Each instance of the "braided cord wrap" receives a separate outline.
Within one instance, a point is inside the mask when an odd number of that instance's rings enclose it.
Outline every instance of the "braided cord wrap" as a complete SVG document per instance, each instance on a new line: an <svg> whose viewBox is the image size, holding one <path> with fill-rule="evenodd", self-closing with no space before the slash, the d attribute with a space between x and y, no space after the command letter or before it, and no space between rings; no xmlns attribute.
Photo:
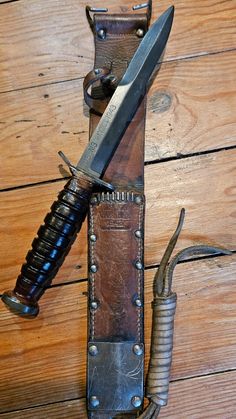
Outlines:
<svg viewBox="0 0 236 419"><path fill-rule="evenodd" d="M152 325L152 333L149 366L146 387L146 396L149 400L149 404L144 411L139 417L139 419L156 419L158 418L161 407L167 405L172 358L174 327L174 319L177 301L177 295L171 291L172 284L172 280L174 269L178 262L184 257L191 255L219 253L224 254L232 254L228 250L207 245L203 245L191 246L181 251L170 261L170 258L174 249L184 222L185 210L182 208L176 230L171 238L162 258L154 279L153 289L154 293L154 299L152 303L153 314Z"/></svg>
<svg viewBox="0 0 236 419"><path fill-rule="evenodd" d="M170 376L170 372L172 360L173 339L174 329L174 318L176 309L177 299L176 293L171 293L168 297L159 296L155 296L152 306L153 312L153 327L152 331L151 354L147 379L146 396L153 401L156 405L163 406L167 405Z"/></svg>

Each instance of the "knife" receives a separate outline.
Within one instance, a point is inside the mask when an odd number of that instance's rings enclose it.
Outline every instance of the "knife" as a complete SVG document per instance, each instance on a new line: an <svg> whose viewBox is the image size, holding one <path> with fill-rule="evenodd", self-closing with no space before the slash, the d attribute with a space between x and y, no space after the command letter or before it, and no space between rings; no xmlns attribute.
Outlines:
<svg viewBox="0 0 236 419"><path fill-rule="evenodd" d="M134 55L124 75L116 89L86 148L76 166L72 165L61 151L59 154L69 166L72 176L58 196L57 200L52 205L51 210L44 219L44 224L39 229L36 237L32 243L32 248L26 256L26 262L22 265L21 272L17 279L16 285L13 291L7 291L2 295L2 299L5 304L19 314L32 316L36 316L39 310L38 301L45 289L52 281L63 262L80 230L87 213L91 195L95 186L109 190L113 190L113 186L102 180L103 175L117 148L127 127L132 119L142 99L145 95L148 81L152 74L164 50L171 30L174 14L174 7L170 6L158 19L147 32Z"/></svg>

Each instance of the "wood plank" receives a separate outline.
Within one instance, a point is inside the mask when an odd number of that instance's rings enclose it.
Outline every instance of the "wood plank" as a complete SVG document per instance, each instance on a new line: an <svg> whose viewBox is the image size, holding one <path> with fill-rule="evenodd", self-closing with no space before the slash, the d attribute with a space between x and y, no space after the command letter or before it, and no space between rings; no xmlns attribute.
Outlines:
<svg viewBox="0 0 236 419"><path fill-rule="evenodd" d="M236 106L236 75L234 70L236 65L236 52L230 52L212 56L199 57L191 60L168 63L164 63L149 92L147 114L145 151L146 162L165 158L227 147L236 144L235 125L235 116L232 111Z"/></svg>
<svg viewBox="0 0 236 419"><path fill-rule="evenodd" d="M186 210L186 219L180 241L177 245L178 249L196 244L209 243L213 245L227 247L231 250L235 250L236 230L235 206L236 200L235 194L236 166L236 149L206 155L153 165L147 166L145 171L146 181L147 210L146 223L145 262L148 266L159 261L168 240L175 228L177 215L183 206Z"/></svg>
<svg viewBox="0 0 236 419"><path fill-rule="evenodd" d="M145 171L147 204L146 219L145 262L147 267L160 261L166 245L175 228L181 206L186 207L186 220L177 249L200 243L209 243L235 249L236 224L235 215L235 162L236 150L223 152L189 158L147 166ZM1 235L0 250L0 289L4 290L13 286L27 252L37 231L59 190L64 186L64 180L56 183L20 189L13 191L3 192L0 204ZM56 278L55 283L65 282L85 278L87 274L87 257L86 224Z"/></svg>
<svg viewBox="0 0 236 419"><path fill-rule="evenodd" d="M233 419L235 415L235 408L236 398L235 394L236 382L236 373L234 372L227 373L205 377L201 377L181 382L172 383L170 386L170 393L169 404L167 408L163 408L160 415L161 419L181 419L185 418L198 419Z"/></svg>
<svg viewBox="0 0 236 419"><path fill-rule="evenodd" d="M27 252L30 248L33 239L36 235L38 229L50 207L56 197L58 191L64 187L64 181L46 186L41 186L3 193L0 204L1 222L0 261L0 284L1 290L12 287L19 272ZM72 248L63 266L59 271L54 283L63 282L68 282L87 277L87 244L86 240L87 236L86 229L87 225L84 223L78 239Z"/></svg>
<svg viewBox="0 0 236 419"><path fill-rule="evenodd" d="M59 419L57 418L64 419L80 419L84 418L87 419L86 407L86 403L85 399L79 399L79 400L57 403L50 405L22 410L15 411L11 413L6 413L0 414L1 419L15 419L17 414L17 419L46 419L44 418L51 419Z"/></svg>
<svg viewBox="0 0 236 419"><path fill-rule="evenodd" d="M184 263L177 267L174 276L173 289L178 295L177 311L175 322L175 331L172 376L173 380L203 375L226 370L235 369L235 342L233 329L236 321L235 310L236 301L233 288L235 279L234 278L236 255L229 257L224 257ZM145 290L146 306L145 331L146 350L149 354L149 348L151 324L151 319L149 311L152 299L153 270L146 277L146 286ZM225 287L222 281L226 281Z"/></svg>
<svg viewBox="0 0 236 419"><path fill-rule="evenodd" d="M189 418L194 419L232 419L235 414L235 408L236 398L235 394L236 380L236 372L229 372L210 376L191 379L181 382L170 383L170 392L169 403L167 407L161 409L160 418L177 419ZM87 419L85 399L81 399L68 402L63 402L31 409L4 414L0 415L2 419L13 419L17 416L18 419L35 419L54 418L77 419L78 417L82 419Z"/></svg>
<svg viewBox="0 0 236 419"><path fill-rule="evenodd" d="M93 64L93 39L85 15L84 9L86 2L56 0L50 1L37 0L29 1L24 0L1 5L0 26L1 39L0 88L1 92L29 86L82 77L90 70ZM165 59L172 59L187 56L203 54L230 49L235 47L236 32L234 23L236 10L234 0L223 1L208 0L191 1L175 0L176 9L175 20L171 38L166 51ZM112 12L129 11L133 5L132 1L123 0L119 2L119 7L116 0L110 0L103 3ZM171 4L165 0L153 3L153 20ZM93 7L101 6L99 0L94 0Z"/></svg>
<svg viewBox="0 0 236 419"><path fill-rule="evenodd" d="M86 282L51 288L42 299L41 312L37 319L29 320L18 318L0 305L1 317L1 338L0 343L1 361L0 405L3 412L83 397L85 393L86 324ZM174 279L174 289L178 295L178 303L175 326L175 338L172 375L172 380L234 369L236 361L235 327L236 323L236 293L234 283L236 271L236 255L183 263L177 267ZM152 293L152 283L155 270L151 270L146 273L145 282L146 286L145 322L146 342L148 342L150 334L150 321ZM198 407L194 404L197 397L193 399L193 411ZM228 378L227 383L230 389L231 382ZM147 357L149 352L149 345L147 345ZM180 398L184 398L185 390ZM199 384L198 391L203 387Z"/></svg>
<svg viewBox="0 0 236 419"><path fill-rule="evenodd" d="M145 146L146 162L175 156L182 154L194 153L236 145L236 126L234 110L236 106L236 75L234 70L236 66L236 52L230 52L209 56L163 64L149 92L146 127L146 142ZM1 165L0 188L6 188L58 178L66 173L57 169L62 162L57 153L61 148L74 163L87 145L88 138L88 110L83 103L82 92L82 80L24 90L0 95L0 105L1 111L0 124L1 130L0 153Z"/></svg>
<svg viewBox="0 0 236 419"><path fill-rule="evenodd" d="M86 317L87 310L86 305L86 298L83 294L86 290L86 283L56 288L49 290L42 304L41 314L34 320L21 319L9 312L1 305L1 335L0 348L1 358L0 411L22 408L56 401L77 398L85 394Z"/></svg>

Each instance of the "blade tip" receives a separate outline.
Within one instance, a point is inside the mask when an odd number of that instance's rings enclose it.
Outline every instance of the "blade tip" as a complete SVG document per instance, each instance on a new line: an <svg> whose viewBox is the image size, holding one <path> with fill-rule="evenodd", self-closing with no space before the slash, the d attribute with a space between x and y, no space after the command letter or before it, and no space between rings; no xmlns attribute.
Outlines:
<svg viewBox="0 0 236 419"><path fill-rule="evenodd" d="M175 9L174 5L173 5L171 6L167 9L164 12L161 17L162 17L164 22L168 22L171 28L173 21L174 17L174 13Z"/></svg>
<svg viewBox="0 0 236 419"><path fill-rule="evenodd" d="M175 9L174 5L172 5L164 12L162 16L163 16L166 27L167 29L168 27L168 32L170 33L172 26L174 17L174 13ZM169 34L168 35L169 37Z"/></svg>
<svg viewBox="0 0 236 419"><path fill-rule="evenodd" d="M173 5L169 7L166 12L169 14L167 15L169 15L173 18L174 17L175 7L174 5Z"/></svg>

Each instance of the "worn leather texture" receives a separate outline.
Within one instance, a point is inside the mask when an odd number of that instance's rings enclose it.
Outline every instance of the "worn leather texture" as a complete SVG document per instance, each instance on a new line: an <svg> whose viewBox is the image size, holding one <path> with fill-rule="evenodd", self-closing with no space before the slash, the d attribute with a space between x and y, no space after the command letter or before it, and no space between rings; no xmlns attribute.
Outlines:
<svg viewBox="0 0 236 419"><path fill-rule="evenodd" d="M126 131L104 175L104 180L111 183L115 186L115 192L94 194L92 198L89 213L89 307L88 342L126 342L143 343L143 262L144 216L145 199L143 194L144 184L143 170L144 166L144 150L145 116L146 99L144 98ZM147 14L112 15L106 14L94 14L95 59L94 68L108 68L117 81L121 79L142 38L137 36L137 30L142 29L145 35L148 25ZM89 417L93 419L106 419L122 417L135 418L137 410L130 403L130 409L123 415L116 411L99 411L99 407L91 410L89 395L88 400ZM98 123L101 115L90 109L90 137ZM104 30L105 38L101 39L98 35L99 30ZM100 91L96 87L91 90L96 94ZM94 301L96 308L91 307ZM140 300L139 305L134 302ZM122 361L120 367L122 369Z"/></svg>
<svg viewBox="0 0 236 419"><path fill-rule="evenodd" d="M139 28L144 30L144 35L147 30L148 20L146 14L122 15L116 15L94 14L95 32L95 59L94 68L100 68L105 67L111 70L111 73L115 76L117 80L121 79L142 38L139 38L136 33ZM132 120L108 167L104 176L104 180L111 182L117 187L128 190L133 189L143 191L143 172L145 123L145 111L146 99L144 99ZM98 123L101 116L92 111L90 112L90 137ZM100 39L96 33L101 29L105 30L106 35L106 39Z"/></svg>
<svg viewBox="0 0 236 419"><path fill-rule="evenodd" d="M90 239L89 250L90 271L89 275L90 281L90 302L96 301L98 305L97 309L90 308L90 328L89 333L91 341L102 341L117 342L124 341L143 342L143 234L144 212L144 196L130 192L114 192L95 195L90 207L89 218L89 235ZM94 274L91 270L91 266L96 266L97 270ZM137 299L141 304L136 304Z"/></svg>

